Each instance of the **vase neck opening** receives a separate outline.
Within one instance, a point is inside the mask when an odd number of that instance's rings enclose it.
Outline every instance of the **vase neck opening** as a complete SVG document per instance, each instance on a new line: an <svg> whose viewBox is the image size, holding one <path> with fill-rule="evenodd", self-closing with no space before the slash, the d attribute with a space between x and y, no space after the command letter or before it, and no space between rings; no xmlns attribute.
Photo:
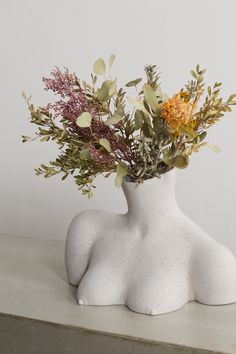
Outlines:
<svg viewBox="0 0 236 354"><path fill-rule="evenodd" d="M132 216L136 218L152 218L156 215L164 213L169 209L176 205L175 192L175 182L176 178L174 169L164 174L162 174L160 178L154 178L147 180L142 183L129 182L125 181L122 186L127 201L128 207L128 215Z"/></svg>

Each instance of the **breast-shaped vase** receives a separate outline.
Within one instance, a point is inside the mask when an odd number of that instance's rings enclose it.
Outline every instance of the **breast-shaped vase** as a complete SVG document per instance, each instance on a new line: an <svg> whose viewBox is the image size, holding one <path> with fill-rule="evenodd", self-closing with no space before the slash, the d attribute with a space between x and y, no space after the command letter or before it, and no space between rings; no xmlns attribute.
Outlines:
<svg viewBox="0 0 236 354"><path fill-rule="evenodd" d="M123 304L135 312L153 315L160 314L176 310L188 302L195 300L203 304L212 305L230 304L236 301L236 258L227 248L212 238L182 212L176 201L175 194L175 171L173 170L157 178L152 178L140 184L125 181L122 186L128 205L128 212L124 214L117 214L95 210L84 211L74 217L68 231L66 245L65 260L69 283L78 287L77 292L77 300L79 305L108 305Z"/></svg>

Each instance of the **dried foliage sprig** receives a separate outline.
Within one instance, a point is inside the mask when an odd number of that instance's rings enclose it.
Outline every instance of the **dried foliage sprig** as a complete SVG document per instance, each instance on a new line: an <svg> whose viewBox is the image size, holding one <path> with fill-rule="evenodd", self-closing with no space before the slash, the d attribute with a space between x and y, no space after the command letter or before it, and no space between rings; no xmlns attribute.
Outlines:
<svg viewBox="0 0 236 354"><path fill-rule="evenodd" d="M158 177L174 168L187 168L189 161L189 156L205 145L217 152L217 147L206 142L207 129L221 119L225 113L231 111L231 106L236 105L236 94L232 94L224 101L220 94L221 83L216 82L212 87L207 87L205 97L201 106L200 100L204 94L204 77L205 71L197 65L195 70L191 71L192 79L178 92L170 98L162 92L160 85L160 75L156 65L148 65L144 67L146 79L138 78L127 83L125 88L136 88L137 98L126 97L126 91L122 88L118 88L117 80L112 78L111 69L116 55L111 55L107 66L101 57L94 64L93 71L90 84L81 80L74 74L69 73L68 69L61 71L58 67L54 70L49 78L43 78L45 89L53 91L59 98L53 103L49 103L46 107L36 107L31 103L31 99L24 94L30 114L31 122L38 127L34 137L22 136L24 142L37 139L44 142L54 140L59 146L59 156L47 165L42 164L39 168L35 169L36 175L43 175L47 178L62 172L62 180L73 174L76 183L83 194L92 197L95 179L100 173L106 177L112 173L116 173L115 185L121 187L125 175L132 181L140 183L149 178Z"/></svg>

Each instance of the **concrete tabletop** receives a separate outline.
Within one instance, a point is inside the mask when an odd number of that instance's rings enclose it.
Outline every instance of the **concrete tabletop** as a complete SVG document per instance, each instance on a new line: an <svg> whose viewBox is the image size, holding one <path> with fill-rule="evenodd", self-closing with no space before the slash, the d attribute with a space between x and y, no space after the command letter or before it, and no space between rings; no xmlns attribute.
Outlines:
<svg viewBox="0 0 236 354"><path fill-rule="evenodd" d="M151 316L134 313L122 306L78 306L75 300L76 288L68 285L65 272L64 261L64 242L8 236L2 235L0 239L0 353L9 354L48 353L52 354L69 353L95 354L144 353L236 353L236 304L224 306L206 306L193 302L186 305L180 310L165 315Z"/></svg>

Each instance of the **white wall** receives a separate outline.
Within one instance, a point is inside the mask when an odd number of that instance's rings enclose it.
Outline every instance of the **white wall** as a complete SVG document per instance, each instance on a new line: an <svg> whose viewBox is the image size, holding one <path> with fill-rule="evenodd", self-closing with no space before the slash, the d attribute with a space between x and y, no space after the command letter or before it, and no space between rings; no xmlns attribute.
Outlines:
<svg viewBox="0 0 236 354"><path fill-rule="evenodd" d="M29 134L33 132L33 127L29 123L27 110L20 93L24 90L33 95L33 102L40 104L46 103L49 96L42 89L41 76L47 76L55 65L66 66L83 78L88 79L92 65L95 59L101 56L107 58L110 53L116 53L117 59L114 67L121 84L141 75L143 66L148 63L156 63L161 67L163 87L169 94L176 92L189 78L189 70L199 63L208 68L206 81L211 82L215 80L224 82L224 96L236 90L236 43L235 39L236 27L235 15L236 5L235 0L204 0L192 1L188 0L168 1L150 0L146 1L134 0L64 1L0 0L0 41L1 49L0 62L1 93L0 208L0 233L64 240L69 222L76 213L85 208L99 208L117 211L124 211L126 207L122 193L114 188L112 180L98 179L96 197L91 202L81 196L72 180L61 182L59 177L49 180L34 176L33 168L54 158L57 152L56 147L51 143L21 143L21 134ZM236 111L214 127L209 134L209 141L220 146L223 151L219 155L205 150L192 157L190 167L185 171L178 171L177 196L181 207L207 231L232 249L236 254L236 219L235 214L236 192L235 142L236 126Z"/></svg>

